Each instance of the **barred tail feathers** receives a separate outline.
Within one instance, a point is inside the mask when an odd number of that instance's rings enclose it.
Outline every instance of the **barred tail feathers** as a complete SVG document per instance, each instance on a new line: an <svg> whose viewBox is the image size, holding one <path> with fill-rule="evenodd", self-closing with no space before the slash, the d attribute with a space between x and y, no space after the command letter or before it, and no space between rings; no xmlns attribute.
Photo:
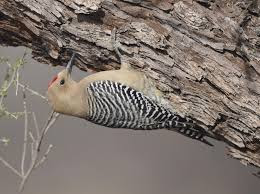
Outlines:
<svg viewBox="0 0 260 194"><path fill-rule="evenodd" d="M188 119L189 123L185 122L183 122L185 120L182 120L182 122L175 120L172 120L160 123L157 123L146 125L141 126L140 129L150 130L164 128L168 130L177 132L183 135L192 139L197 140L210 146L213 146L213 144L212 144L204 138L204 137L208 136L204 129L197 125L191 120Z"/></svg>

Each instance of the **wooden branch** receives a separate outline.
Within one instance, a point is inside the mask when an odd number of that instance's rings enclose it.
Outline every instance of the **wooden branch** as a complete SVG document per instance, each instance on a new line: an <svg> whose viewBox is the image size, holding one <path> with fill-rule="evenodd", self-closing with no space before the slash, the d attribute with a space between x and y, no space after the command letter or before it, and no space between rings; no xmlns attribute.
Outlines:
<svg viewBox="0 0 260 194"><path fill-rule="evenodd" d="M62 65L66 63L72 50L78 52L77 66L83 70L99 71L119 68L119 63L111 43L111 32L114 27L118 29L117 39L120 43L125 61L137 69L146 73L151 79L155 80L156 85L163 93L171 108L183 115L188 115L197 120L201 126L215 134L218 139L225 142L230 146L229 154L247 164L252 164L260 168L260 60L259 23L260 5L259 0L221 1L182 0L178 1L170 0L88 0L84 1L68 0L43 0L39 1L23 0L1 0L0 5L0 41L1 45L24 46L31 48L35 59L56 65Z"/></svg>

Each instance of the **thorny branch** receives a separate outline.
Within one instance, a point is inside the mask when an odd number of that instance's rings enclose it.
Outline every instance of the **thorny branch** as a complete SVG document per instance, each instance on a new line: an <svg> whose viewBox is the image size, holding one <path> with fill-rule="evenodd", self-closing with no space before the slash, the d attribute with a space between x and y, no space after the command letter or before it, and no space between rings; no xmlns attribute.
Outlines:
<svg viewBox="0 0 260 194"><path fill-rule="evenodd" d="M27 108L26 91L41 98L45 101L47 101L46 97L37 92L25 85L19 82L19 69L24 63L26 54L24 54L22 58L18 60L16 64L9 64L8 62L8 67L6 75L0 91L0 106L1 116L9 116L16 119L23 114L24 118L24 129L23 146L21 160L21 164L20 171L10 164L4 157L0 156L0 161L3 165L9 169L21 179L19 190L20 192L23 191L26 182L30 176L33 170L37 168L45 162L53 146L50 143L42 157L40 153L42 142L47 132L53 125L58 118L59 114L52 111L44 126L40 131L39 126L36 116L34 112L29 112ZM15 85L15 90L16 96L18 95L19 87L22 88L23 98L23 103L24 111L18 114L8 112L4 107L4 100L7 96L8 90L12 85ZM34 132L30 130L28 125L29 117L30 115L33 120L34 128ZM30 156L30 162L29 167L30 168L26 169L26 158ZM28 136L31 141L28 147ZM2 138L1 140L3 143L5 139ZM9 142L5 141L6 145ZM32 150L28 151L29 147Z"/></svg>

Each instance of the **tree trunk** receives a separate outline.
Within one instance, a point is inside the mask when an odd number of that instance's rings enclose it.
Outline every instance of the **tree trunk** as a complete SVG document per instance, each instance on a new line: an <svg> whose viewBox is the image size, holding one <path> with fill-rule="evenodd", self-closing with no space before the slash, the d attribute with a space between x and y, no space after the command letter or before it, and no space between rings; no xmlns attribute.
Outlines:
<svg viewBox="0 0 260 194"><path fill-rule="evenodd" d="M245 164L252 164L260 168L260 35L260 0L222 0L218 1L210 0L99 0L0 0L0 41L1 45L24 46L31 48L35 59L44 62L61 65L67 61L71 54L71 50L78 52L77 66L83 70L99 71L119 68L119 62L111 44L111 31L115 26L117 30L117 41L120 42L124 59L135 68L146 73L150 78L156 81L156 87L164 93L163 98L170 103L173 110L183 115L188 115L197 120L201 126L214 134L218 140L226 142L229 146L229 154Z"/></svg>

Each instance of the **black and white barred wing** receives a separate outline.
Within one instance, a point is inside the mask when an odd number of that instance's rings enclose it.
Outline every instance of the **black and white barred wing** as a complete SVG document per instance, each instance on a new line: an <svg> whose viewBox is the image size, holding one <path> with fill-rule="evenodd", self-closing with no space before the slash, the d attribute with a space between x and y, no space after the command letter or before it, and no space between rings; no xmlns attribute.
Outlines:
<svg viewBox="0 0 260 194"><path fill-rule="evenodd" d="M96 123L107 126L112 127L138 128L147 129L169 128L176 127L186 127L186 125L190 120L185 119L177 115L161 106L141 93L131 88L119 83L110 81L98 81L90 84L88 88L87 88L89 95L90 112L91 118L89 119Z"/></svg>
<svg viewBox="0 0 260 194"><path fill-rule="evenodd" d="M118 128L140 129L147 130L165 128L170 129L175 128L177 132L189 137L203 142L209 144L203 137L207 134L203 133L203 129L198 126L190 119L181 117L161 106L141 93L131 88L119 83L111 81L98 81L92 83L87 87L89 111L89 116L87 119L97 124L109 127Z"/></svg>
<svg viewBox="0 0 260 194"><path fill-rule="evenodd" d="M131 88L119 83L110 81L98 81L90 84L87 89L88 95L89 96L88 103L90 107L91 112L89 113L90 117L89 120L98 124L110 127L130 128L134 128L138 129L141 128L145 129L146 125L149 128L158 123L162 123L167 119L171 118L170 112L159 106L141 93Z"/></svg>

